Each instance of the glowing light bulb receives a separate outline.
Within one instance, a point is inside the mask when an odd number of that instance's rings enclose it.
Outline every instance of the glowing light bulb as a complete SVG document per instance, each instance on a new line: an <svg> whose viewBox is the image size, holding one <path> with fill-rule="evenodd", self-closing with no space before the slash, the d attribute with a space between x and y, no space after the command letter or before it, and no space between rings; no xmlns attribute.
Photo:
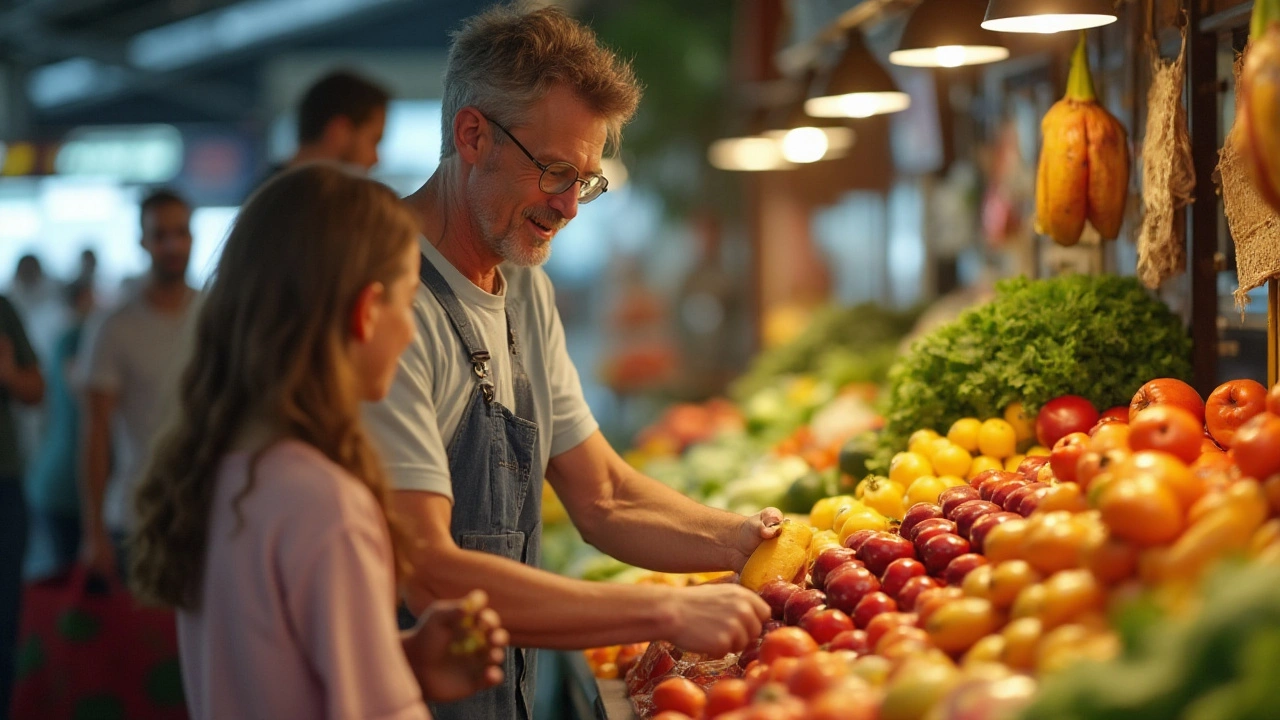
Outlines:
<svg viewBox="0 0 1280 720"><path fill-rule="evenodd" d="M943 46L935 48L935 60L937 65L941 67L953 68L965 65L967 60L967 56L966 47L953 45L951 46Z"/></svg>
<svg viewBox="0 0 1280 720"><path fill-rule="evenodd" d="M828 136L820 129L815 127L800 127L788 131L781 140L781 151L783 158L790 162L797 163L811 163L822 159L825 155L829 146Z"/></svg>

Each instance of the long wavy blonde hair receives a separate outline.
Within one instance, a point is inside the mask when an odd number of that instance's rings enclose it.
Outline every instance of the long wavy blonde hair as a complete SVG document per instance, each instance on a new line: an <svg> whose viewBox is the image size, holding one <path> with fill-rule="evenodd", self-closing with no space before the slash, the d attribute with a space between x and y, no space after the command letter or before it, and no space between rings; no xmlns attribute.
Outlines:
<svg viewBox="0 0 1280 720"><path fill-rule="evenodd" d="M292 438L313 446L368 487L386 514L400 579L408 572L406 534L389 511L389 492L385 470L360 425L358 385L348 355L352 312L360 290L375 281L388 285L402 273L406 247L416 241L417 231L413 218L389 188L329 165L311 165L282 174L257 191L242 209L226 241L216 273L199 310L191 357L181 378L176 418L156 447L135 498L139 520L131 543L131 586L144 601L191 610L199 605L218 466L248 423L269 427L278 440ZM252 457L248 483L235 499L235 510L255 485L254 469L267 447Z"/></svg>

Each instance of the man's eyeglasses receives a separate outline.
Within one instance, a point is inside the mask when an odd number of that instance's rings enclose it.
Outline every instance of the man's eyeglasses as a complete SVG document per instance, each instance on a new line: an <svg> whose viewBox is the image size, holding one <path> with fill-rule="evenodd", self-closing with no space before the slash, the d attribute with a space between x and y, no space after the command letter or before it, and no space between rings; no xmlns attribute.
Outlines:
<svg viewBox="0 0 1280 720"><path fill-rule="evenodd" d="M578 193L578 204L589 203L608 190L608 180L600 174L590 174L582 177L577 168L570 163L559 161L548 164L541 163L502 125L491 119L485 118L493 125L499 129L542 171L539 180L539 189L550 195L558 195L565 192L575 183L581 183Z"/></svg>

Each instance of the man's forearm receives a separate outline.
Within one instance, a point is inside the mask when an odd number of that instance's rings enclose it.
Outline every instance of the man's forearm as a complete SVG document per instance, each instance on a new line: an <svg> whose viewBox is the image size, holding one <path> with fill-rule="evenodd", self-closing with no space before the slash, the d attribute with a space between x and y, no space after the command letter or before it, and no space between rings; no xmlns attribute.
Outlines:
<svg viewBox="0 0 1280 720"><path fill-rule="evenodd" d="M694 501L671 488L630 468L624 468L612 483L612 495L597 505L591 517L578 525L585 539L603 552L627 563L652 570L677 573L735 570L740 563L739 554L730 544L746 519L738 514L711 508Z"/></svg>
<svg viewBox="0 0 1280 720"><path fill-rule="evenodd" d="M109 470L109 448L108 433L92 426L87 431L81 479L82 519L85 534L90 536L103 531L103 505Z"/></svg>
<svg viewBox="0 0 1280 720"><path fill-rule="evenodd" d="M427 561L418 564L419 569L408 592L410 607L420 613L432 599L459 598L476 587L489 595L489 604L497 611L515 646L572 649L647 641L668 636L674 622L663 599L673 589L667 588L598 583L569 579L510 560L483 553L451 547L431 550Z"/></svg>
<svg viewBox="0 0 1280 720"><path fill-rule="evenodd" d="M34 367L16 369L1 383L12 397L25 405L35 405L41 402L43 398L45 387L43 378L38 368Z"/></svg>

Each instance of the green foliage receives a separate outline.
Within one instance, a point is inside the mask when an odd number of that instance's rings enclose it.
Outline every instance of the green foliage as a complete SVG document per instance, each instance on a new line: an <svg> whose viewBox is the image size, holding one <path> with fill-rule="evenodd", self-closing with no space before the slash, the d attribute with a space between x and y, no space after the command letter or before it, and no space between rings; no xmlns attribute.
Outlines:
<svg viewBox="0 0 1280 720"><path fill-rule="evenodd" d="M1180 320L1165 305L1145 292L1136 279L1111 276L1070 276L1046 280L1011 279L998 283L996 299L967 313L918 341L891 369L885 429L874 467L884 472L893 453L904 450L910 433L928 427L943 433L956 420L965 417L999 417L1009 403L1020 400L1032 415L1048 400L1072 393L1089 399L1099 410L1128 403L1141 384L1158 377L1189 379L1191 341Z"/></svg>

